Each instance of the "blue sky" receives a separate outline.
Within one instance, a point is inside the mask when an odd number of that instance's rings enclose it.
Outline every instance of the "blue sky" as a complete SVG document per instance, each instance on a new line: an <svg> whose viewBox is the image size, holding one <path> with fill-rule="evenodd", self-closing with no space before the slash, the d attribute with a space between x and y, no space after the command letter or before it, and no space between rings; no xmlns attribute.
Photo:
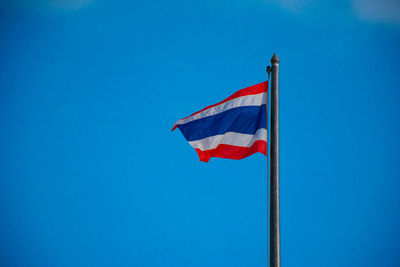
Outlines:
<svg viewBox="0 0 400 267"><path fill-rule="evenodd" d="M266 158L260 153L240 161L213 159L208 163L199 162L196 154L179 132L169 132L174 122L208 105L216 103L238 90L266 79L265 67L275 51L280 59L281 224L282 266L400 266L400 171L398 154L400 150L400 86L398 68L400 56L400 3L394 0L282 1L267 0L145 1L68 0L15 1L1 0L0 8L0 266L266 266Z"/></svg>

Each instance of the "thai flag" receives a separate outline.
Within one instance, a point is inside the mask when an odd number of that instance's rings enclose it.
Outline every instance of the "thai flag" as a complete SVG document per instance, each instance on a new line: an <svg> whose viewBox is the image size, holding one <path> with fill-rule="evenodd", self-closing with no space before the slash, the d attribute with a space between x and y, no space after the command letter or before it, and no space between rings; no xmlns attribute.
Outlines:
<svg viewBox="0 0 400 267"><path fill-rule="evenodd" d="M267 95L268 82L267 81L245 88L235 93L226 99L216 104L207 107L191 115L176 122L172 130L179 128L182 133L191 146L194 147L199 156L200 161L208 162L211 157L215 157L233 159L242 159L258 152L262 153L266 156L267 144Z"/></svg>

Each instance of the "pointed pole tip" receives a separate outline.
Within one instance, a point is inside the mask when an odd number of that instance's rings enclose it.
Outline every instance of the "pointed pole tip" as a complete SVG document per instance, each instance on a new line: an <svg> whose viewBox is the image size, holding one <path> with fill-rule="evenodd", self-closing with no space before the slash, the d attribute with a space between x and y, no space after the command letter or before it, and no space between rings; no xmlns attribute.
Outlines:
<svg viewBox="0 0 400 267"><path fill-rule="evenodd" d="M271 59L271 63L279 63L279 59L276 54L275 52L273 56Z"/></svg>

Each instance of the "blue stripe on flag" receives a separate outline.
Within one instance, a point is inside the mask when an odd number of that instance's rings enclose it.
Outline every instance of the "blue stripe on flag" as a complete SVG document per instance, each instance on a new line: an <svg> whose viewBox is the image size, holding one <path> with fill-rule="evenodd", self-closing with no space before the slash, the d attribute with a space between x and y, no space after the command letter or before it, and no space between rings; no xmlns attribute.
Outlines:
<svg viewBox="0 0 400 267"><path fill-rule="evenodd" d="M266 128L266 104L259 106L247 106L235 108L222 112L216 115L193 121L177 126L188 141L193 141L216 135L223 134L227 132L234 132L246 134L254 134L259 128Z"/></svg>

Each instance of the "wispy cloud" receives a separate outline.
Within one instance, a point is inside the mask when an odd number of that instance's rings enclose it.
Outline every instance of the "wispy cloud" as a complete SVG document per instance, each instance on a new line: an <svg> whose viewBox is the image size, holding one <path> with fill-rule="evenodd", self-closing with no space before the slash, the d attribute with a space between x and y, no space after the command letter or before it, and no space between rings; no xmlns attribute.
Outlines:
<svg viewBox="0 0 400 267"><path fill-rule="evenodd" d="M42 9L45 8L45 9L49 8L59 10L77 10L89 5L90 4L94 2L96 0L34 0L36 1L28 0L0 0L0 4L19 6L29 7Z"/></svg>
<svg viewBox="0 0 400 267"><path fill-rule="evenodd" d="M296 12L300 11L305 7L311 4L312 2L312 0L272 0L277 3L284 8L288 9L292 11L296 11Z"/></svg>
<svg viewBox="0 0 400 267"><path fill-rule="evenodd" d="M400 23L400 0L353 0L354 9L358 17L363 20L368 21L379 22Z"/></svg>
<svg viewBox="0 0 400 267"><path fill-rule="evenodd" d="M303 11L304 8L309 5L314 1L312 0L261 0L261 1L269 3L274 3L285 9L289 10L296 13Z"/></svg>
<svg viewBox="0 0 400 267"><path fill-rule="evenodd" d="M72 10L77 9L79 9L88 5L95 1L93 0L50 0L52 1L48 1L48 5L54 7L59 8Z"/></svg>
<svg viewBox="0 0 400 267"><path fill-rule="evenodd" d="M357 16L360 20L372 22L382 22L400 24L400 0L348 0L350 5ZM312 0L260 0L269 3L275 3L281 7L295 13L302 13L309 7L316 5L325 5L333 1L320 2Z"/></svg>

